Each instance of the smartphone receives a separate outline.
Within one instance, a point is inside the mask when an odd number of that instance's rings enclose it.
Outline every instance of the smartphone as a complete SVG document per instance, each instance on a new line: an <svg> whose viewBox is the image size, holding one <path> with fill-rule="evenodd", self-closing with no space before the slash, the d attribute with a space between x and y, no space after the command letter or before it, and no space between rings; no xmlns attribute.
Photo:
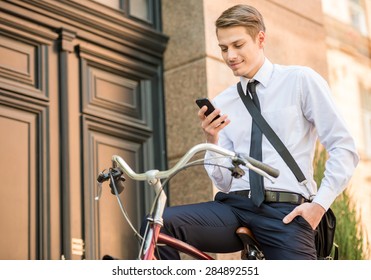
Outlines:
<svg viewBox="0 0 371 280"><path fill-rule="evenodd" d="M215 109L215 108L208 98L201 98L196 100L196 104L201 108L206 105L208 109L207 110L205 113L205 116L207 116L212 113ZM212 122L219 118L220 116L221 115L217 115L212 121ZM224 123L224 122L225 121L221 122Z"/></svg>

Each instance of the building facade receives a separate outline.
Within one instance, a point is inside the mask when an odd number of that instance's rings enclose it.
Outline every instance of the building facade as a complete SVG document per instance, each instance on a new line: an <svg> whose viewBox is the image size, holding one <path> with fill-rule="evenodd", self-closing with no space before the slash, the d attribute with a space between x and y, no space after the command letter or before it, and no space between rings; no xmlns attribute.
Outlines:
<svg viewBox="0 0 371 280"><path fill-rule="evenodd" d="M233 5L240 3L250 4L259 9L265 18L267 30L266 54L273 63L308 65L328 79L336 100L357 141L362 161L352 182L354 199L362 202L362 218L370 225L370 178L368 173L371 144L371 105L370 64L370 1L290 0L62 0L7 0L0 2L0 149L0 210L0 220L4 230L0 231L0 259L99 259L108 254L124 259L136 259L139 244L127 223L123 220L118 206L107 185L103 186L102 198L96 202L97 188L95 180L100 171L110 167L111 155L117 154L125 158L135 171L141 172L151 168L162 169L172 166L193 146L204 141L198 120L195 99L199 97L213 97L238 80L223 63L215 34L214 22L221 12ZM216 191L201 166L185 170L170 181L167 191L170 205L198 202L212 199ZM125 191L120 195L135 226L139 227L143 216L148 212L154 194L142 184L127 179ZM220 259L239 258L237 253L215 256ZM332 13L334 6L345 13Z"/></svg>
<svg viewBox="0 0 371 280"><path fill-rule="evenodd" d="M349 187L353 203L363 222L364 234L370 242L371 238L371 178L370 174L371 166L370 162L371 156L370 150L371 146L371 83L370 79L371 75L371 0L342 0L338 1L328 0L322 0L326 31L327 59L328 63L329 75L328 80L332 89L335 100L349 126L351 131L355 138L361 160L353 179Z"/></svg>

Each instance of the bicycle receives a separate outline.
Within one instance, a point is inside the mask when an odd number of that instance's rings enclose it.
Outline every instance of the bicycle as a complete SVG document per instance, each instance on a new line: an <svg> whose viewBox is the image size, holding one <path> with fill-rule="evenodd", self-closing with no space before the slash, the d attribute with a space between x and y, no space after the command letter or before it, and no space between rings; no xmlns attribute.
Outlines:
<svg viewBox="0 0 371 280"><path fill-rule="evenodd" d="M167 196L164 191L164 187L172 177L182 170L191 166L210 163L205 163L203 159L190 162L191 159L197 154L208 150L216 153L221 156L230 158L232 165L228 168L234 178L240 178L246 173L240 166L244 166L258 173L273 182L279 175L279 170L269 166L246 155L240 155L215 145L206 143L196 145L186 152L184 156L171 168L165 171L153 170L149 170L143 173L136 173L131 168L120 156L112 155L112 167L106 172L102 172L97 176L98 189L97 201L100 197L103 182L110 181L109 185L111 189L111 193L116 196L121 210L129 225L140 239L141 243L138 259L145 260L156 260L155 251L158 244L162 244L170 246L179 251L196 259L203 260L210 260L215 259L208 254L182 241L159 232L163 224L162 216L166 205ZM119 195L124 189L125 177L122 175L125 174L134 180L145 181L154 188L155 194L155 199L147 219L148 223L143 237L138 233L126 213L120 200ZM241 254L241 259L264 259L264 255L252 233L248 228L242 227L237 229L236 233L244 244L244 248ZM114 259L109 256L103 259Z"/></svg>

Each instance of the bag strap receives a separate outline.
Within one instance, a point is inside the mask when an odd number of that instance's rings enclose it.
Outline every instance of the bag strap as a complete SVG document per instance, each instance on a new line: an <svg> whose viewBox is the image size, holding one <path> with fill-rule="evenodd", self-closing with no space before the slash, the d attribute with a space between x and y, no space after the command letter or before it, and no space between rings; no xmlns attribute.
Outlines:
<svg viewBox="0 0 371 280"><path fill-rule="evenodd" d="M241 85L241 81L237 85L238 92L243 102L253 119L253 120L258 126L262 132L277 151L286 163L293 173L300 184L305 185L307 181L303 173L297 163L281 140L266 121L254 104L249 96L245 95Z"/></svg>

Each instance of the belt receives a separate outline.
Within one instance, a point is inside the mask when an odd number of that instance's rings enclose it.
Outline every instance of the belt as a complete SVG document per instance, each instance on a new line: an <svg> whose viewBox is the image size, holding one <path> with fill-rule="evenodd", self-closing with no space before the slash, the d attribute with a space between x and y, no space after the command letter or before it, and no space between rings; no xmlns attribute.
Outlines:
<svg viewBox="0 0 371 280"><path fill-rule="evenodd" d="M301 204L309 201L300 194L291 192L273 191L265 191L265 197L264 202L269 203L279 202L282 203L288 203L300 205ZM229 193L242 196L250 198L251 194L250 190L243 190L239 191L234 191Z"/></svg>

